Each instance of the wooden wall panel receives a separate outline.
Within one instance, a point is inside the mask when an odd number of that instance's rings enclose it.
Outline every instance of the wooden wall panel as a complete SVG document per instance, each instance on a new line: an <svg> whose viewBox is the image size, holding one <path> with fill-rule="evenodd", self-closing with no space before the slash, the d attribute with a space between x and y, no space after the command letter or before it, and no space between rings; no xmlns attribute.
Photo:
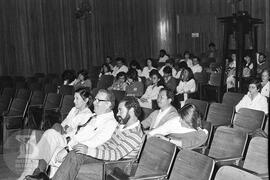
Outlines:
<svg viewBox="0 0 270 180"><path fill-rule="evenodd" d="M206 50L209 42L215 42L218 48L222 49L223 26L216 18L231 15L234 10L230 0L109 0L0 0L0 74L15 74L30 75L36 72L46 72L59 73L68 68L72 68L76 70L102 64L105 56L109 55L113 57L124 56L129 61L134 59L139 60L143 65L143 60L148 57L152 57L157 58L160 49L165 48L172 57L188 49L197 55ZM265 24L259 26L258 33L259 50L264 51L270 56L270 27L269 0L246 0L240 2L239 9L249 11L253 17L264 19ZM85 18L80 20L75 18L74 13L77 7L80 7L82 2L86 2L91 5L92 13ZM196 32L200 33L199 38L191 38L191 32Z"/></svg>

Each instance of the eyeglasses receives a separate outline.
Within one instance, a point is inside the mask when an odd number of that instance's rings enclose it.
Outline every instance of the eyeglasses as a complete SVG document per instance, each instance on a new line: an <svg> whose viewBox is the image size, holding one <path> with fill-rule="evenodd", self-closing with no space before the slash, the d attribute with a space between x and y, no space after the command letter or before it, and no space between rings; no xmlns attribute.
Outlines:
<svg viewBox="0 0 270 180"><path fill-rule="evenodd" d="M97 102L101 102L104 101L102 102L108 101L110 100L104 100L96 98L93 100Z"/></svg>

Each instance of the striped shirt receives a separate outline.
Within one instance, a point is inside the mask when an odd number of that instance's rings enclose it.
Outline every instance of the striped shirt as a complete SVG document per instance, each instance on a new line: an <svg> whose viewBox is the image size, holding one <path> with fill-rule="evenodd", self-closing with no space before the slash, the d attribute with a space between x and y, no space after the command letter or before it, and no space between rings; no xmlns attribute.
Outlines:
<svg viewBox="0 0 270 180"><path fill-rule="evenodd" d="M112 161L122 159L128 159L135 158L137 155L139 151L142 141L143 134L140 123L138 123L138 125L130 129L131 128L122 129L120 124L117 126L110 140L109 140L105 143L104 144L93 149L88 149L88 151L87 155L91 156L98 159L107 160Z"/></svg>

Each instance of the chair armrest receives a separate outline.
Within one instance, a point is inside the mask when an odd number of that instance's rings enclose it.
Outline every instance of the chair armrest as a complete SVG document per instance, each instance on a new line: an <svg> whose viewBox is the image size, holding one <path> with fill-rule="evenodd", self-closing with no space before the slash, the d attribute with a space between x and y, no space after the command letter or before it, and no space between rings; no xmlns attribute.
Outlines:
<svg viewBox="0 0 270 180"><path fill-rule="evenodd" d="M167 175L161 174L149 174L151 175L146 175L131 177L128 179L133 180L154 180L154 179L158 180L167 179Z"/></svg>

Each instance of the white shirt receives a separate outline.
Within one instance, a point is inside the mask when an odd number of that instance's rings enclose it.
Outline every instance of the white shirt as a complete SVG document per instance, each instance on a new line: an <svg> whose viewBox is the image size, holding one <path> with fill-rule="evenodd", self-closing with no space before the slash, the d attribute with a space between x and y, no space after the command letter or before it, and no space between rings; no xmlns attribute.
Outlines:
<svg viewBox="0 0 270 180"><path fill-rule="evenodd" d="M193 73L194 75L194 73L198 73L202 72L202 66L201 66L198 64L197 64L193 66L192 65L191 69Z"/></svg>
<svg viewBox="0 0 270 180"><path fill-rule="evenodd" d="M188 82L180 81L176 89L177 90L177 94L181 94L185 92L190 91L190 93L191 93L195 92L196 88L196 84L194 79L190 79Z"/></svg>
<svg viewBox="0 0 270 180"><path fill-rule="evenodd" d="M180 117L176 117L176 118L171 119L166 122L162 125L157 128L153 129L154 130L149 131L149 135L153 136L154 135L166 135L174 133L186 133L194 131L196 131L195 129L191 128L184 127L182 126L180 121Z"/></svg>
<svg viewBox="0 0 270 180"><path fill-rule="evenodd" d="M162 77L164 75L163 70L166 66L165 64L164 67L163 65L159 71L159 72ZM175 79L177 74L177 73L175 69L173 67L172 70L172 75Z"/></svg>
<svg viewBox="0 0 270 180"><path fill-rule="evenodd" d="M149 85L146 90L144 94L141 98L145 98L146 99L149 101L151 101L157 99L160 89L164 87L162 86L156 86L154 87L153 85Z"/></svg>
<svg viewBox="0 0 270 180"><path fill-rule="evenodd" d="M252 100L251 101L250 94L248 91L247 95L244 96L236 106L235 109L237 113L239 109L243 108L247 108L262 111L266 113L264 114L268 114L268 103L266 97L262 95L259 93L258 92L257 96Z"/></svg>
<svg viewBox="0 0 270 180"><path fill-rule="evenodd" d="M114 117L114 115L112 111L111 112L99 115L92 119L86 126L81 128L76 135L72 136L71 135L71 140L68 144L69 148L75 145L79 142L83 144L88 146L89 148L96 147L103 144L104 143L111 138L112 135L115 130L115 129L118 124Z"/></svg>
<svg viewBox="0 0 270 180"><path fill-rule="evenodd" d="M262 87L261 92L262 95L269 98L270 90L270 82L268 81L266 85Z"/></svg>
<svg viewBox="0 0 270 180"><path fill-rule="evenodd" d="M115 76L120 72L124 72L127 73L128 71L128 67L124 65L123 64L120 68L117 66L116 65L113 69L112 75Z"/></svg>
<svg viewBox="0 0 270 180"><path fill-rule="evenodd" d="M147 66L143 68L143 72L142 70L141 76L147 78L145 79L150 78L149 75L149 74L151 71L152 70L157 68L151 67L150 70Z"/></svg>
<svg viewBox="0 0 270 180"><path fill-rule="evenodd" d="M162 56L164 57L159 57L159 61L157 62L166 62L167 59L168 61L169 57L166 55Z"/></svg>
<svg viewBox="0 0 270 180"><path fill-rule="evenodd" d="M160 109L155 121L154 122L154 123L151 127L150 129L156 128L159 124L159 123L164 116L168 113L171 107L169 106L168 108L162 111L161 109Z"/></svg>

